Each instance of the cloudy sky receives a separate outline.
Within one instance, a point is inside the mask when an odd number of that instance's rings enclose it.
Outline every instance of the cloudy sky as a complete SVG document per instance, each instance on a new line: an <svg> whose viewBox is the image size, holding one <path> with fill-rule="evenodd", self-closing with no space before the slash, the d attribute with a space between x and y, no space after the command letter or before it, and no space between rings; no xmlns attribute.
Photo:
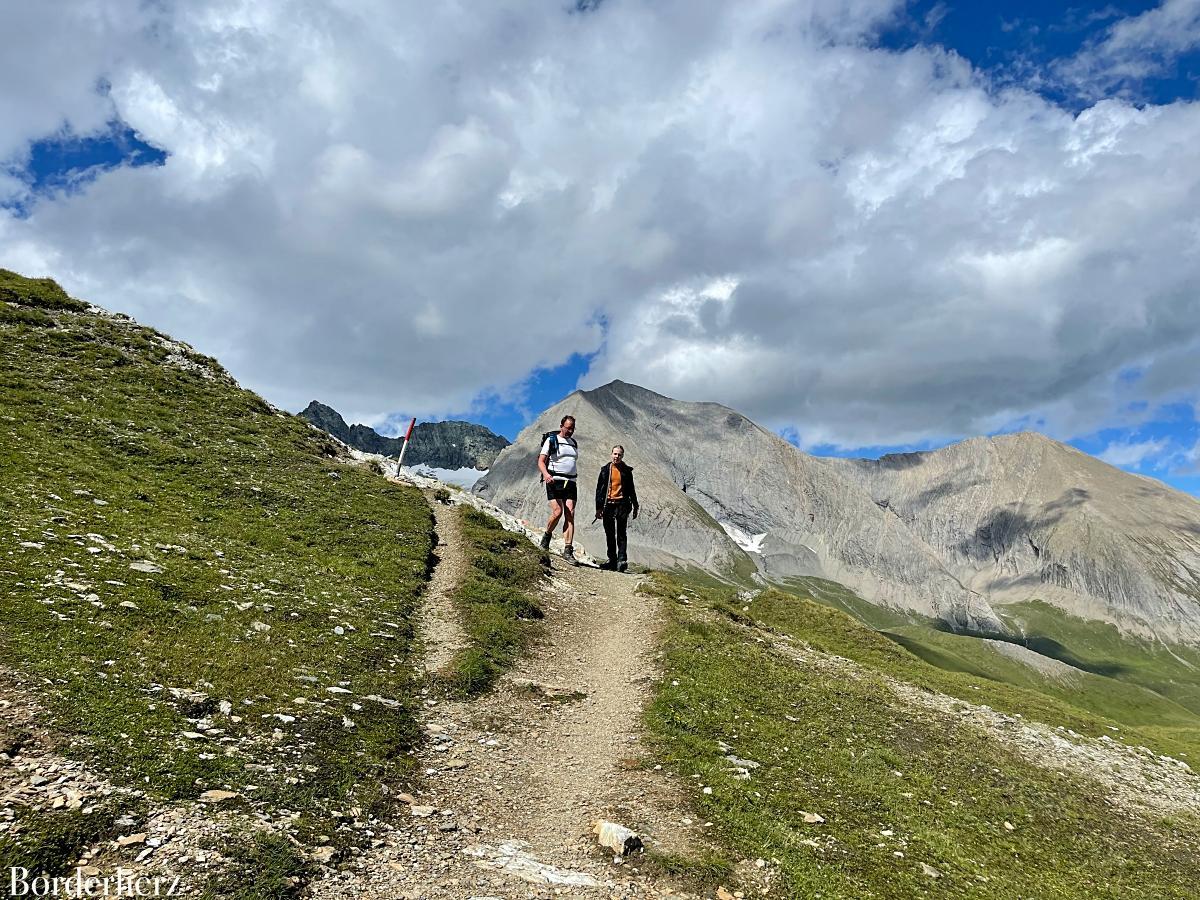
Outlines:
<svg viewBox="0 0 1200 900"><path fill-rule="evenodd" d="M509 434L570 390L621 378L681 399L722 401L817 452L858 453L937 445L975 434L1033 428L1189 490L1200 491L1200 362L1200 0L1070 4L847 0L544 0L418 3L371 0L66 0L0 4L0 266L56 278L75 295L129 314L217 356L245 384L289 410L318 397L354 420L385 426L410 416L474 418Z"/></svg>

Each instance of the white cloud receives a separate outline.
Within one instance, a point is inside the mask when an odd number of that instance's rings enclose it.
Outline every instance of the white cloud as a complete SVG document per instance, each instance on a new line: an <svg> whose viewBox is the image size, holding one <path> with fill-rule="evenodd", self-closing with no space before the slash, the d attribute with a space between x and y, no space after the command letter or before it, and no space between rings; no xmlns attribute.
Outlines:
<svg viewBox="0 0 1200 900"><path fill-rule="evenodd" d="M0 10L0 26L23 56L0 61L8 83L30 85L0 101L0 149L11 155L66 122L82 133L118 115L171 154L165 166L107 172L81 194L42 202L27 220L0 217L0 265L59 278L75 294L132 314L220 357L243 382L291 409L319 396L353 420L376 421L395 408L429 415L466 410L476 395L507 391L535 368L599 350L588 384L619 377L683 398L721 400L771 425L795 425L804 443L899 443L978 432L997 422L1040 416L1047 430L1079 434L1118 420L1129 400L1195 399L1200 338L1200 260L1197 256L1200 106L1139 107L1109 98L1075 116L1030 92L991 90L963 59L935 48L873 50L870 37L901 8L898 0L756 0L744 3L609 0L588 14L568 14L558 3L412 4L210 0L180 5L81 0L65 18L11 3ZM1135 365L1145 373L1132 399L1116 373ZM64 65L33 67L42 53Z"/></svg>
<svg viewBox="0 0 1200 900"><path fill-rule="evenodd" d="M1171 443L1166 439L1157 439L1138 442L1124 441L1114 441L1097 456L1103 461L1118 467L1136 468L1160 458L1168 448Z"/></svg>
<svg viewBox="0 0 1200 900"><path fill-rule="evenodd" d="M1084 95L1096 98L1118 87L1129 87L1144 79L1163 74L1181 55L1200 47L1200 0L1164 0L1160 5L1138 15L1120 18L1106 30L1103 38L1070 59L1064 60L1055 67L1055 74Z"/></svg>

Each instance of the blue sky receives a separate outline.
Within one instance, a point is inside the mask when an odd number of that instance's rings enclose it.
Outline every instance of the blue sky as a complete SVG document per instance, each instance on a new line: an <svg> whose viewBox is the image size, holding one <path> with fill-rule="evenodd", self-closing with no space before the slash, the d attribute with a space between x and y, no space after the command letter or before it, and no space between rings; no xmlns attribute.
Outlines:
<svg viewBox="0 0 1200 900"><path fill-rule="evenodd" d="M165 152L142 141L137 134L124 123L111 122L105 131L95 134L79 136L67 129L30 143L27 157L16 162L10 169L24 185L28 192L6 201L6 207L19 216L29 215L30 207L40 198L85 190L90 182L105 172L120 167L134 168L147 165L162 165L166 159Z"/></svg>
<svg viewBox="0 0 1200 900"><path fill-rule="evenodd" d="M813 453L873 456L1025 428L1040 430L1123 467L1200 494L1200 428L1197 424L1200 271L1192 253L1200 203L1200 0L1068 4L859 1L723 4L619 0L416 15L400 7L372 17L295 0L264 0L251 11L202 2L186 7L116 0L104 16L81 0L64 16L34 7L0 11L0 27L19 38L1 65L29 86L0 99L0 265L57 278L78 295L134 315L221 358L241 381L287 409L317 398L386 432L417 418L469 418L511 438L541 410L574 389L621 378L685 400L716 400L738 409Z"/></svg>

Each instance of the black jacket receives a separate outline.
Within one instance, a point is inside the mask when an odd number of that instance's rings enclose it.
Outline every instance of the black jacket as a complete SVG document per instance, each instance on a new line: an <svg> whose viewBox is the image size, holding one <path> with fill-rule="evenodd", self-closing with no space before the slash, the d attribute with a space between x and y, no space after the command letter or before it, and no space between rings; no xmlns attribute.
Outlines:
<svg viewBox="0 0 1200 900"><path fill-rule="evenodd" d="M632 504L632 508L635 512L639 508L632 468L622 462L617 464L621 475L621 482L624 498ZM599 514L604 508L608 495L610 484L610 469L613 463L609 462L602 467L599 474L596 490L596 509Z"/></svg>

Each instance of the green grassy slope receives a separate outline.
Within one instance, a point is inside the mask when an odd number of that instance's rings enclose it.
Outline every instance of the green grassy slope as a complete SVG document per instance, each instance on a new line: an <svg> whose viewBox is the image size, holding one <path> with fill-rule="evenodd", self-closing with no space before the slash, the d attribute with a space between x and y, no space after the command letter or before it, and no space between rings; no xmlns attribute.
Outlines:
<svg viewBox="0 0 1200 900"><path fill-rule="evenodd" d="M1063 677L1046 677L1034 669L998 654L992 646L970 636L953 634L922 626L908 626L887 630L884 634L924 660L946 670L963 672L1031 690L1081 709L1126 725L1142 727L1150 734L1176 735L1193 744L1196 759L1200 759L1200 715L1152 689L1121 679L1081 670Z"/></svg>
<svg viewBox="0 0 1200 900"><path fill-rule="evenodd" d="M117 782L139 785L153 797L193 797L213 787L238 791L243 805L299 811L314 826L350 796L368 809L380 784L401 772L415 736L409 651L413 605L427 578L433 520L418 491L398 487L338 458L330 440L300 419L277 411L234 383L215 362L125 318L90 311L49 281L30 281L0 269L0 659L50 713L49 727L69 738L69 751L91 758Z"/></svg>
<svg viewBox="0 0 1200 900"><path fill-rule="evenodd" d="M1140 740L1150 740L1165 751L1186 760L1200 760L1200 652L1186 646L1158 644L1119 633L1113 625L1076 618L1037 600L999 608L1001 616L1014 632L1012 642L1073 666L1079 671L1067 677L1048 677L1023 663L1000 654L992 644L974 636L949 632L939 623L912 613L877 607L837 583L811 578L792 580L780 586L781 591L842 610L943 673L923 675L929 688L975 700L980 689L978 678L995 684L987 686L998 709L1021 712L1045 719L1066 723L1071 715L1081 714L1140 729ZM856 642L837 651L858 659L865 649ZM779 604L767 595L761 609L776 609ZM967 682L958 675L974 676Z"/></svg>
<svg viewBox="0 0 1200 900"><path fill-rule="evenodd" d="M931 665L847 615L806 599L769 591L744 604L732 591L694 586L658 575L652 589L668 604L672 621L666 640L665 676L646 719L660 757L697 788L693 802L732 857L763 858L777 870L780 895L801 897L1180 898L1192 896L1200 864L1193 851L1200 825L1194 817L1167 819L1114 812L1091 784L1036 767L973 727L948 727L947 722L903 705L886 685L889 677L1090 734L1117 734L1130 743L1164 744L1144 732L1122 726L1039 692ZM818 650L855 661L860 674L852 678L836 667L797 664L767 650L755 633L786 633ZM742 781L725 757L728 752L760 764ZM805 813L819 814L825 822L805 822Z"/></svg>
<svg viewBox="0 0 1200 900"><path fill-rule="evenodd" d="M812 599L822 604L848 613L873 628L880 629L900 627L927 621L916 614L883 607L861 598L848 588L835 581L809 576L788 579L778 587L785 592Z"/></svg>
<svg viewBox="0 0 1200 900"><path fill-rule="evenodd" d="M1045 655L1059 659L1084 670L1148 689L1185 707L1200 716L1200 650L1182 645L1169 645L1119 633L1116 627L1108 623L1086 620L1072 616L1042 601L1030 601L998 607L998 613L1027 646Z"/></svg>

